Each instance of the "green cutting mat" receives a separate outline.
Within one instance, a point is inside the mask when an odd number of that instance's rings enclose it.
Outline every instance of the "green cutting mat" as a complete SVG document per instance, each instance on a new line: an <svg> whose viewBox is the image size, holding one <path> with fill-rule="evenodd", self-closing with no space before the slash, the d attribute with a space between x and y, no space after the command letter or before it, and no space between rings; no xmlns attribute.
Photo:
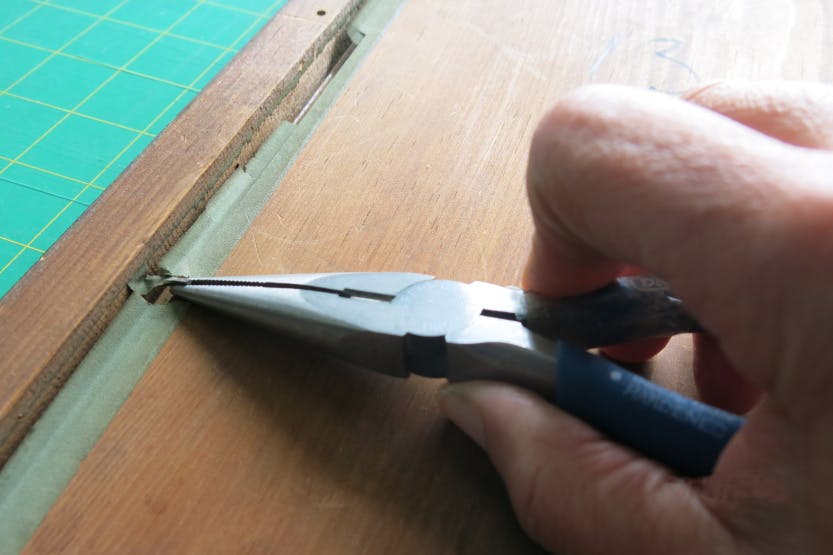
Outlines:
<svg viewBox="0 0 833 555"><path fill-rule="evenodd" d="M121 172L186 105L287 0L0 0L0 298L4 295Z"/></svg>

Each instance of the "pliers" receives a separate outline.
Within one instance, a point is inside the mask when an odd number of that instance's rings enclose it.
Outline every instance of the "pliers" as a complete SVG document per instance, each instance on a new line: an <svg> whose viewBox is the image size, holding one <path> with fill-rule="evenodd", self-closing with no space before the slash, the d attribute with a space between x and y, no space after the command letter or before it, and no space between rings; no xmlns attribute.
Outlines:
<svg viewBox="0 0 833 555"><path fill-rule="evenodd" d="M174 296L261 324L301 339L349 363L399 378L413 374L455 381L481 379L509 382L538 392L559 407L595 427L611 439L640 452L684 476L710 475L722 449L744 422L742 418L669 391L585 349L634 340L702 330L663 281L650 276L624 277L597 291L570 298L550 299L516 288L477 282L467 284L420 274L391 272L205 277L168 276L157 281L159 289L169 290Z"/></svg>

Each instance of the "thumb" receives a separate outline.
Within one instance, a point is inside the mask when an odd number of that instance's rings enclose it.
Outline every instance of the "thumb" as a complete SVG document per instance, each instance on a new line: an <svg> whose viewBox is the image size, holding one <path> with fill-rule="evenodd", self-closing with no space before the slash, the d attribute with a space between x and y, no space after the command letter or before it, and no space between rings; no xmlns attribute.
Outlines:
<svg viewBox="0 0 833 555"><path fill-rule="evenodd" d="M440 407L446 415L486 451L505 482L516 514L525 531L547 549L561 553L692 553L717 552L733 543L728 532L705 506L691 484L672 475L662 467L604 438L600 433L533 394L510 385L487 382L468 382L446 386L440 396Z"/></svg>

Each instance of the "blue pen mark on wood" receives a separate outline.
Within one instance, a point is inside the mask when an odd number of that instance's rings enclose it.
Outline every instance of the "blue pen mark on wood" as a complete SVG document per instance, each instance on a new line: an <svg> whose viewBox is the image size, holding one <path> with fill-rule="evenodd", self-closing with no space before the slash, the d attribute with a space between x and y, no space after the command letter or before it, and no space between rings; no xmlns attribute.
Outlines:
<svg viewBox="0 0 833 555"><path fill-rule="evenodd" d="M595 76L603 62L607 59L620 43L621 38L618 34L609 40L600 54L593 63L589 69L588 74L591 78Z"/></svg>
<svg viewBox="0 0 833 555"><path fill-rule="evenodd" d="M648 42L657 47L654 54L658 57L668 61L686 70L691 77L698 81L700 78L689 64L675 57L674 54L685 47L685 43L677 39L671 38L655 38Z"/></svg>
<svg viewBox="0 0 833 555"><path fill-rule="evenodd" d="M702 80L688 60L687 42L673 37L656 37L652 38L638 37L631 34L616 34L608 39L601 48L598 55L593 59L587 70L587 76L592 81L618 80L615 76L616 69L628 65L639 64L640 60L650 68L649 75L643 86L649 89L676 95L698 84Z"/></svg>

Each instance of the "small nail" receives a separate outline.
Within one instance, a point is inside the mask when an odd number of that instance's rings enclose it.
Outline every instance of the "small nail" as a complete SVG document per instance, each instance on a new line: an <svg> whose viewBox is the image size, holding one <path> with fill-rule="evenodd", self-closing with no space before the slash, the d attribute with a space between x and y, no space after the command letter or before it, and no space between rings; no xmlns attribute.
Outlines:
<svg viewBox="0 0 833 555"><path fill-rule="evenodd" d="M477 384L455 384L447 386L440 390L439 403L441 409L449 419L481 447L485 447L485 436L482 419L479 411L471 397L472 389L478 387Z"/></svg>

